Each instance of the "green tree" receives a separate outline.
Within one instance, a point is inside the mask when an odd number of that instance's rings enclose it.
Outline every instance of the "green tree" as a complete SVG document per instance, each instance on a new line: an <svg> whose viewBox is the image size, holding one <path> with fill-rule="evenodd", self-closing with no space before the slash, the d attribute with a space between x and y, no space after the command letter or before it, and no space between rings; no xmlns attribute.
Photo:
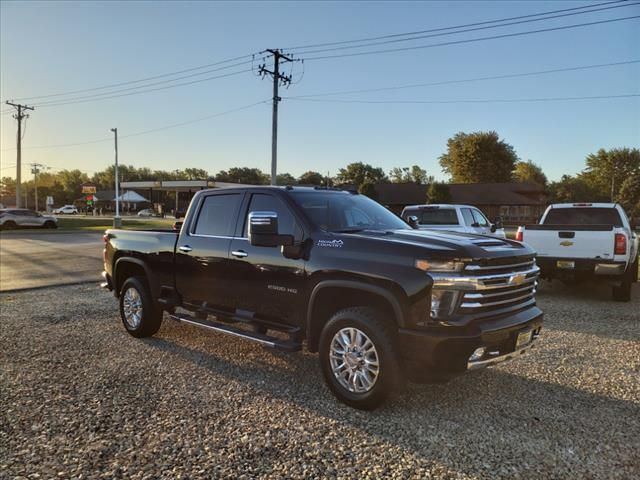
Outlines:
<svg viewBox="0 0 640 480"><path fill-rule="evenodd" d="M640 150L636 148L618 148L609 150L601 149L596 153L586 156L586 168L580 175L587 183L597 191L600 198L610 200L617 197L623 183L626 179L634 175L640 175Z"/></svg>
<svg viewBox="0 0 640 480"><path fill-rule="evenodd" d="M429 186L427 190L427 196L426 201L428 204L449 203L451 200L451 196L450 192L449 187L446 183L436 182L432 182Z"/></svg>
<svg viewBox="0 0 640 480"><path fill-rule="evenodd" d="M395 167L389 171L389 177L392 183L407 183L426 184L433 180L433 177L427 175L427 171L416 165L409 167Z"/></svg>
<svg viewBox="0 0 640 480"><path fill-rule="evenodd" d="M628 216L633 218L637 221L640 216L640 174L636 174L627 178L622 184L618 195L617 200L623 207Z"/></svg>
<svg viewBox="0 0 640 480"><path fill-rule="evenodd" d="M307 171L301 175L298 179L298 183L301 185L321 185L325 184L325 178L319 172L313 171Z"/></svg>
<svg viewBox="0 0 640 480"><path fill-rule="evenodd" d="M242 167L233 167L226 171L222 170L215 176L215 180L222 182L239 183L253 185L263 185L269 183L269 177L260 170L256 168Z"/></svg>
<svg viewBox="0 0 640 480"><path fill-rule="evenodd" d="M377 193L375 187L375 183L369 180L366 180L359 186L358 191L359 193L368 197L374 200L377 200Z"/></svg>
<svg viewBox="0 0 640 480"><path fill-rule="evenodd" d="M541 167L530 160L526 162L522 161L517 162L513 174L513 180L522 183L534 183L544 187L548 185L548 180Z"/></svg>
<svg viewBox="0 0 640 480"><path fill-rule="evenodd" d="M348 184L355 185L358 189L366 181L376 184L377 183L383 183L388 180L383 169L372 166L361 162L352 163L341 169L336 177L337 184Z"/></svg>
<svg viewBox="0 0 640 480"><path fill-rule="evenodd" d="M297 181L295 177L288 173L280 173L282 174L277 174L276 179L276 184L279 185L293 185L297 184Z"/></svg>
<svg viewBox="0 0 640 480"><path fill-rule="evenodd" d="M457 183L477 183L500 182L510 182L518 158L513 147L500 139L497 133L493 131L487 132L476 132L468 134L460 132L447 141L447 152L440 156L439 160L443 171L451 176L452 182Z"/></svg>
<svg viewBox="0 0 640 480"><path fill-rule="evenodd" d="M560 181L552 182L549 186L549 202L555 203L589 202L607 200L598 197L598 194L591 185L580 176L563 175Z"/></svg>

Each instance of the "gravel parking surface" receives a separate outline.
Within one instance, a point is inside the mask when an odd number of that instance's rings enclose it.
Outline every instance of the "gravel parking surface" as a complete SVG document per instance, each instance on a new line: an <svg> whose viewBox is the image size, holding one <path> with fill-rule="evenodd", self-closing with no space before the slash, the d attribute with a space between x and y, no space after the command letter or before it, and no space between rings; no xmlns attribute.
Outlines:
<svg viewBox="0 0 640 480"><path fill-rule="evenodd" d="M337 402L322 382L316 356L307 353L283 354L244 341L167 321L152 339L138 340L127 335L121 326L114 297L94 286L72 286L0 295L0 477L5 478L329 478L521 478L525 479L608 478L640 478L640 285L636 285L631 304L612 303L603 288L571 289L555 284L542 287L538 300L546 314L546 327L540 343L530 356L441 385L412 385L385 408L371 413L355 411Z"/></svg>

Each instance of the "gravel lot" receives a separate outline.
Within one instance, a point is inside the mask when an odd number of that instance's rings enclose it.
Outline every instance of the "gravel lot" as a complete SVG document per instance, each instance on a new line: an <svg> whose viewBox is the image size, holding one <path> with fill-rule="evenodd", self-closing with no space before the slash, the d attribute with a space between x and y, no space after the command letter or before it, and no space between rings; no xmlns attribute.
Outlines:
<svg viewBox="0 0 640 480"><path fill-rule="evenodd" d="M166 321L153 339L137 340L125 334L112 295L93 286L70 286L0 295L1 323L0 342L0 476L4 478L246 478L259 477L335 478L639 478L640 474L640 285L636 285L631 304L611 303L606 292L595 288L569 289L556 283L544 285L538 300L547 316L543 338L533 355L458 379L446 385L414 385L383 409L370 413L356 411L336 402L322 382L316 355L278 353L245 341Z"/></svg>

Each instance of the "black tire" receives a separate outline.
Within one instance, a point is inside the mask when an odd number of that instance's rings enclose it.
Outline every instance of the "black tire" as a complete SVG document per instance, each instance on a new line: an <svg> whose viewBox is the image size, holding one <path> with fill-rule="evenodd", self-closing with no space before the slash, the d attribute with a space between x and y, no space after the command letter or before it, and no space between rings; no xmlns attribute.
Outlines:
<svg viewBox="0 0 640 480"><path fill-rule="evenodd" d="M15 222L11 220L7 221L2 225L2 229L7 230L11 230L17 228L17 226Z"/></svg>
<svg viewBox="0 0 640 480"><path fill-rule="evenodd" d="M326 383L335 396L344 403L355 408L365 410L372 410L379 406L393 393L403 387L404 381L397 344L397 334L395 326L392 322L384 319L374 309L367 307L352 307L341 310L334 314L324 327L320 336L319 354L321 367ZM374 346L377 355L378 365L377 375L373 384L367 391L361 392L350 391L347 387L341 384L339 379L334 375L331 363L330 353L336 334L346 328L355 328L365 334ZM341 365L348 364L345 359Z"/></svg>
<svg viewBox="0 0 640 480"><path fill-rule="evenodd" d="M55 222L51 221L48 221L43 224L44 228L53 229L57 228L57 224Z"/></svg>
<svg viewBox="0 0 640 480"><path fill-rule="evenodd" d="M163 313L154 302L149 290L145 277L129 277L123 284L119 297L121 318L124 326L128 333L137 338L149 337L155 334L161 326ZM141 301L141 310L134 318L130 313L129 317L125 314L126 303L132 301L137 298ZM129 290L135 291L131 293L132 297L127 296Z"/></svg>
<svg viewBox="0 0 640 480"><path fill-rule="evenodd" d="M634 263L630 265L626 272L624 274L622 282L619 287L613 287L612 292L612 296L613 300L623 302L628 302L631 300L631 296L632 284L637 281L638 263L638 258Z"/></svg>

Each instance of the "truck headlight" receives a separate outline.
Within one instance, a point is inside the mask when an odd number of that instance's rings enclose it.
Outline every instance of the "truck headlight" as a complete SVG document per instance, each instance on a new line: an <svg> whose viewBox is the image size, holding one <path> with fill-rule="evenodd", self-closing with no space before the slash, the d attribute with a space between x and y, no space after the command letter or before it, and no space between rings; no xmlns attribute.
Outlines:
<svg viewBox="0 0 640 480"><path fill-rule="evenodd" d="M415 261L415 267L426 272L459 272L463 270L464 266L464 262L454 261L443 261L421 260L420 259Z"/></svg>
<svg viewBox="0 0 640 480"><path fill-rule="evenodd" d="M432 318L441 319L448 317L454 312L457 302L459 294L459 291L448 290L432 289L431 298L431 308L430 313Z"/></svg>

